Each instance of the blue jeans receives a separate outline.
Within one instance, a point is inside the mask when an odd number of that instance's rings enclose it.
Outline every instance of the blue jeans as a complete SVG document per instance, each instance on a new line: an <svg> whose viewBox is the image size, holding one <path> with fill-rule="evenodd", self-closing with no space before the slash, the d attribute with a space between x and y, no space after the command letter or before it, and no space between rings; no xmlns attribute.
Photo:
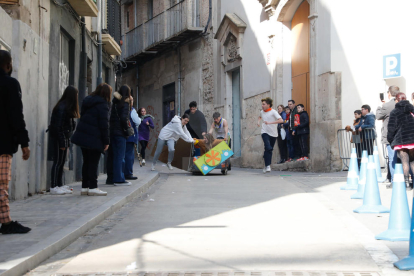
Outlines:
<svg viewBox="0 0 414 276"><path fill-rule="evenodd" d="M389 144L386 147L388 155L388 160L391 177L391 181L393 181L394 172L395 168L395 166L397 159L397 152L393 150Z"/></svg>
<svg viewBox="0 0 414 276"><path fill-rule="evenodd" d="M277 137L273 137L267 134L268 133L264 133L263 132L262 137L264 144L264 153L263 157L265 162L265 166L269 166L271 165L273 149L276 141L277 139Z"/></svg>
<svg viewBox="0 0 414 276"><path fill-rule="evenodd" d="M127 142L126 144L125 159L125 165L124 174L126 177L133 176L133 168L135 157L134 155L135 143L131 142Z"/></svg>
<svg viewBox="0 0 414 276"><path fill-rule="evenodd" d="M153 165L155 165L164 147L164 145L167 145L168 147L168 163L170 163L173 161L175 148L175 142L173 139L167 140L158 139L156 151L154 155L153 161Z"/></svg>
<svg viewBox="0 0 414 276"><path fill-rule="evenodd" d="M111 140L111 142L113 153L113 182L116 183L120 183L125 182L124 167L125 169L125 160L126 142L126 138L122 136L113 136Z"/></svg>

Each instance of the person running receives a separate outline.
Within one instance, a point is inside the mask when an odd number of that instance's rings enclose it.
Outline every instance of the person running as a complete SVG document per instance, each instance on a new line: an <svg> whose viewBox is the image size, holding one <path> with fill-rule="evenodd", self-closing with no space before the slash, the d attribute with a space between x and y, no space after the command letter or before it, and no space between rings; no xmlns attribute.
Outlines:
<svg viewBox="0 0 414 276"><path fill-rule="evenodd" d="M286 134L286 130L284 128L284 123L287 117L285 110L284 112L284 107L283 105L279 105L277 108L279 114L283 120L283 122L277 125L278 134L278 138L277 138L280 155L281 158L278 164L282 164L286 162L287 158L287 146L286 135L285 136L286 137L282 137L281 132L284 131L285 131L285 135Z"/></svg>
<svg viewBox="0 0 414 276"><path fill-rule="evenodd" d="M130 121L130 99L131 95L130 93L131 89L128 85L124 85L118 90L120 91L114 93L114 97L112 101L112 105L110 119L110 145L108 153L107 168L107 177L106 184L113 184L116 186L130 186L131 182L126 181L124 173L126 144L127 138L134 134Z"/></svg>
<svg viewBox="0 0 414 276"><path fill-rule="evenodd" d="M51 170L51 182L50 195L56 195L71 194L72 190L67 185L63 185L63 168L70 142L70 138L75 128L75 123L74 118L79 118L78 91L74 86L68 86L65 90L62 96L55 106L52 112L51 121L48 130L50 134L53 156L53 164Z"/></svg>
<svg viewBox="0 0 414 276"><path fill-rule="evenodd" d="M98 175L98 167L101 155L108 150L109 144L109 116L112 87L105 83L103 83L97 86L95 91L88 96L82 101L81 112L81 118L74 134L71 139L72 143L80 147L81 147L83 159L82 172L82 186L81 195L98 196L106 196L107 192L98 189L97 181Z"/></svg>
<svg viewBox="0 0 414 276"><path fill-rule="evenodd" d="M300 119L298 123L297 128L291 134L298 137L302 155L298 160L299 161L309 160L308 155L309 151L308 147L309 127L309 117L308 113L304 110L304 105L300 103L297 107L298 114L300 115Z"/></svg>
<svg viewBox="0 0 414 276"><path fill-rule="evenodd" d="M156 151L154 156L151 170L155 172L155 166L157 161L159 157L162 152L164 145L168 145L168 161L167 165L168 169L173 170L171 163L173 161L175 148L175 142L180 138L189 143L194 143L194 141L186 127L189 121L189 114L184 114L181 118L177 115L165 126L161 130L158 139Z"/></svg>
<svg viewBox="0 0 414 276"><path fill-rule="evenodd" d="M407 190L413 190L413 183L409 181L410 167L413 172L414 170L414 106L407 101L405 93L398 93L395 97L396 102L395 107L391 112L389 117L387 139L392 149L396 151L398 156L401 160L403 168L404 176Z"/></svg>
<svg viewBox="0 0 414 276"><path fill-rule="evenodd" d="M144 167L146 162L145 160L145 156L146 156L145 152L147 147L150 136L150 128L154 129L154 117L146 112L146 109L142 107L142 108L139 109L138 114L142 121L138 129L139 143L141 147L141 151L140 151L142 160L142 164Z"/></svg>
<svg viewBox="0 0 414 276"><path fill-rule="evenodd" d="M128 180L136 180L139 178L133 175L133 167L135 159L135 147L138 143L138 127L141 123L141 119L138 115L134 107L133 106L133 98L131 95L130 100L130 105L131 109L130 116L130 120L131 126L134 130L134 134L132 136L128 137L126 142L125 159L125 167L124 171L125 179Z"/></svg>
<svg viewBox="0 0 414 276"><path fill-rule="evenodd" d="M24 118L23 112L22 93L19 81L10 76L13 70L11 54L4 50L0 50L0 127L1 131L0 140L0 222L1 224L0 233L5 234L21 234L28 233L31 229L20 224L19 222L11 220L8 194L9 186L9 182L11 179L11 171L12 157L18 150L19 144L22 151L22 159L26 161L30 158L29 137Z"/></svg>
<svg viewBox="0 0 414 276"><path fill-rule="evenodd" d="M262 110L258 119L258 126L260 126L260 121L263 119L261 134L264 144L264 153L263 157L265 162L265 165L263 169L263 173L267 173L271 171L270 165L271 165L273 149L278 136L276 124L283 123L283 119L280 116L276 110L272 109L273 104L273 100L268 97L262 100Z"/></svg>

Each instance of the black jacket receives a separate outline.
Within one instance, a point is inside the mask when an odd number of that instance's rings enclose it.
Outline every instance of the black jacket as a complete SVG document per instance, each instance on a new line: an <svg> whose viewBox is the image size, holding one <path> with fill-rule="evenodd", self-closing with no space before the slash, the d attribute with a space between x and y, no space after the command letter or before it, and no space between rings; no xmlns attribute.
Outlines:
<svg viewBox="0 0 414 276"><path fill-rule="evenodd" d="M203 138L202 134L203 132L207 132L207 123L204 114L200 111L198 110L193 114L192 115L190 109L189 109L184 112L189 115L189 122L186 126L192 137L197 139L201 139Z"/></svg>
<svg viewBox="0 0 414 276"><path fill-rule="evenodd" d="M125 134L124 130L128 129L129 126L131 126L130 121L130 106L129 99L125 100L126 101L121 101L122 97L118 92L114 92L114 97L112 101L112 107L110 119L110 136L122 136L126 138L128 137Z"/></svg>
<svg viewBox="0 0 414 276"><path fill-rule="evenodd" d="M67 110L67 105L65 101L63 101L52 111L51 121L49 127L49 131L52 139L57 139L59 148L65 148L69 147L69 138L71 137L76 125L74 120Z"/></svg>
<svg viewBox="0 0 414 276"><path fill-rule="evenodd" d="M0 155L7 154L12 155L17 152L19 143L22 148L28 147L29 141L28 130L27 132L23 112L23 106L21 98L22 96L20 85L16 79L9 76L0 68L0 128L1 132L0 137Z"/></svg>
<svg viewBox="0 0 414 276"><path fill-rule="evenodd" d="M414 115L414 107L407 100L396 103L395 108L390 114L389 120L388 127L387 139L393 149L397 145L401 145L414 144L414 118L412 112Z"/></svg>
<svg viewBox="0 0 414 276"><path fill-rule="evenodd" d="M296 130L296 134L298 135L305 134L309 134L309 116L307 112L306 111L302 111L302 112L298 114L300 114L300 123L297 127Z"/></svg>
<svg viewBox="0 0 414 276"><path fill-rule="evenodd" d="M105 145L109 145L109 116L110 104L103 98L99 96L87 96L83 101L81 109L81 117L75 132L71 139L72 143L85 148L98 150L103 152Z"/></svg>

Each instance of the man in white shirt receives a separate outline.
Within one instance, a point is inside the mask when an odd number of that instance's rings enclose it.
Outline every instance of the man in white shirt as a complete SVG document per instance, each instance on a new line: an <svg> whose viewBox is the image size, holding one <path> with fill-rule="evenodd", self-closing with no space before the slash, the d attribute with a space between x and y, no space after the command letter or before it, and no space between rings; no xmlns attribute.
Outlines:
<svg viewBox="0 0 414 276"><path fill-rule="evenodd" d="M277 124L283 123L283 120L276 110L272 109L273 104L273 100L268 97L262 100L262 110L260 115L258 119L258 126L260 126L260 122L263 118L262 128L261 133L264 144L264 153L263 157L265 162L265 166L263 170L263 174L271 171L270 165L271 165L273 149L278 135L277 128Z"/></svg>

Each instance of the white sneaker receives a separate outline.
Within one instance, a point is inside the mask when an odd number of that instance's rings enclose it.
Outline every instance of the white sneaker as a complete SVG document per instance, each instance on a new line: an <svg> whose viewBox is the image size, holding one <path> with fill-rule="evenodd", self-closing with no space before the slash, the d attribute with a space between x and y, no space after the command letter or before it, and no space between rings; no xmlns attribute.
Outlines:
<svg viewBox="0 0 414 276"><path fill-rule="evenodd" d="M59 187L54 187L56 188L51 188L50 190L50 194L53 195L63 195L67 193Z"/></svg>
<svg viewBox="0 0 414 276"><path fill-rule="evenodd" d="M88 193L89 189L87 188L82 188L81 191L81 195L88 195Z"/></svg>
<svg viewBox="0 0 414 276"><path fill-rule="evenodd" d="M266 167L267 169L266 165L263 169L263 173L266 173Z"/></svg>
<svg viewBox="0 0 414 276"><path fill-rule="evenodd" d="M88 196L106 196L107 194L107 192L105 192L97 188L93 189L89 189L88 194Z"/></svg>
<svg viewBox="0 0 414 276"><path fill-rule="evenodd" d="M145 159L142 159L142 165L145 166L146 162L145 163Z"/></svg>
<svg viewBox="0 0 414 276"><path fill-rule="evenodd" d="M173 168L171 164L172 163L167 163L167 166L169 170L173 170Z"/></svg>
<svg viewBox="0 0 414 276"><path fill-rule="evenodd" d="M63 185L65 186L61 186L60 189L64 191L65 191L66 194L72 194L73 192L71 188L67 185Z"/></svg>
<svg viewBox="0 0 414 276"><path fill-rule="evenodd" d="M271 168L270 165L266 167L266 173L269 172L271 172Z"/></svg>
<svg viewBox="0 0 414 276"><path fill-rule="evenodd" d="M155 171L155 166L156 165L152 164L151 171Z"/></svg>
<svg viewBox="0 0 414 276"><path fill-rule="evenodd" d="M114 186L130 186L131 184L131 182L124 182L120 183L114 183Z"/></svg>

